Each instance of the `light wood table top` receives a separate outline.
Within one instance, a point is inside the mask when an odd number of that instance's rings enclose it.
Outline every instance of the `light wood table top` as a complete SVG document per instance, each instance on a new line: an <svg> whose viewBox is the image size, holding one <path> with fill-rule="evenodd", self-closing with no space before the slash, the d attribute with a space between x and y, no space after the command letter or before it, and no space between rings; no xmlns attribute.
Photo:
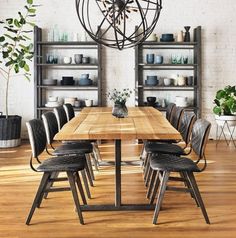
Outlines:
<svg viewBox="0 0 236 238"><path fill-rule="evenodd" d="M85 108L78 114L80 115L74 117L71 121L64 125L61 131L57 133L54 139L59 140L65 140L102 139L115 139L119 140L142 139L181 139L180 133L174 128L171 125L167 120L162 114L161 112L151 107L129 107L128 110L129 113L127 118L115 118L112 114L112 108L106 107L93 107L89 108Z"/></svg>

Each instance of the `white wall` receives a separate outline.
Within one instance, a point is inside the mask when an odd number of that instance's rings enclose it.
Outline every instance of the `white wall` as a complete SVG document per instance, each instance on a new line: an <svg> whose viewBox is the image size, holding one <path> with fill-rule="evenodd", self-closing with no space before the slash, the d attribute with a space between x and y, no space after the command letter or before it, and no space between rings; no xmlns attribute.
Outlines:
<svg viewBox="0 0 236 238"><path fill-rule="evenodd" d="M212 135L213 136L215 129L214 117L211 112L213 105L212 103L216 90L228 84L235 84L236 67L234 67L236 60L236 0L230 0L220 1L218 0L163 0L163 9L155 32L159 35L163 33L171 32L176 33L183 29L183 25L189 25L193 28L201 24L203 30L202 34L203 52L202 58L203 62L202 93L202 116L213 122ZM117 87L125 87L134 88L134 50L132 49L121 51L105 48L103 52L103 68L104 72L103 85L105 90ZM72 32L82 32L76 13L74 0L52 0L48 1L44 0L39 1L34 1L42 5L37 12L36 24L45 29L51 28L56 24L62 29ZM34 113L33 104L34 99L33 84L33 78L30 83L17 77L12 80L12 86L10 92L10 113L22 115L24 121L31 119ZM6 18L18 12L20 6L24 5L25 0L0 0L0 18ZM0 83L0 111L3 111L3 92L4 82L1 78ZM129 102L130 106L134 104L134 97ZM96 12L93 16L96 17Z"/></svg>

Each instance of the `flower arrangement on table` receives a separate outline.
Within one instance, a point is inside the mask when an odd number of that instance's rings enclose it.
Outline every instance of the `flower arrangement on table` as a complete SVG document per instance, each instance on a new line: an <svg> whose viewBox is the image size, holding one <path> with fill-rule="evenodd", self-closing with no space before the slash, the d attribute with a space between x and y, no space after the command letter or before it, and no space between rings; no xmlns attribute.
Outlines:
<svg viewBox="0 0 236 238"><path fill-rule="evenodd" d="M133 91L128 88L127 88L120 90L114 89L110 92L108 92L107 97L108 95L108 99L114 102L114 106L112 111L112 115L119 118L123 118L128 116L128 110L125 104L128 98L130 98L130 97L133 92Z"/></svg>

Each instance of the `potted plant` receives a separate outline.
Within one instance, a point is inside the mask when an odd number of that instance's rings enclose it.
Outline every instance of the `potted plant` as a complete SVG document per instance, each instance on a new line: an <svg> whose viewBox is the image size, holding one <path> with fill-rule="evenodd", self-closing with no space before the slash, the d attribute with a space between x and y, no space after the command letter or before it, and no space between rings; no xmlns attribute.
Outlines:
<svg viewBox="0 0 236 238"><path fill-rule="evenodd" d="M226 120L228 124L228 126L236 126L236 87L234 86L226 86L225 88L217 91L216 96L214 100L215 106L213 109L213 111L215 115L216 121L218 125L223 126Z"/></svg>
<svg viewBox="0 0 236 238"><path fill-rule="evenodd" d="M21 130L21 117L14 115L9 115L8 105L9 99L9 83L13 76L16 74L24 76L25 78L29 80L30 73L30 69L28 63L32 60L33 56L33 45L29 36L32 31L29 27L31 28L35 25L29 20L35 16L35 14L37 5L34 5L33 0L27 0L24 7L25 9L25 13L18 12L18 18L9 18L0 21L1 31L3 33L0 37L0 75L1 79L5 80L5 115L0 115L0 147L4 148L18 146L21 140L20 138Z"/></svg>
<svg viewBox="0 0 236 238"><path fill-rule="evenodd" d="M131 96L132 92L132 90L126 88L122 90L113 89L111 92L108 93L108 98L114 102L113 110L112 111L112 115L118 118L123 118L128 116L128 110L126 106L126 102L129 97Z"/></svg>

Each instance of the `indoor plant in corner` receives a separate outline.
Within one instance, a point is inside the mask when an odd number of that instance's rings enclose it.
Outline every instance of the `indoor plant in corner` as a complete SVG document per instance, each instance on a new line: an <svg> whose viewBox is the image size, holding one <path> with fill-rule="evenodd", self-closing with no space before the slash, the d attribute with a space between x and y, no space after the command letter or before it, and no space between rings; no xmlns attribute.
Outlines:
<svg viewBox="0 0 236 238"><path fill-rule="evenodd" d="M213 109L213 113L214 111L216 121L219 126L223 126L226 120L229 127L230 126L236 126L236 87L234 86L226 86L225 88L217 91L216 96L214 100L215 106Z"/></svg>
<svg viewBox="0 0 236 238"><path fill-rule="evenodd" d="M8 18L4 20L0 20L1 31L2 35L0 35L0 78L5 81L5 115L0 115L0 148L4 148L18 146L21 140L20 138L21 130L21 117L14 115L9 115L8 106L9 83L13 76L17 74L20 75L29 80L30 73L28 62L32 60L33 56L33 45L29 36L32 31L34 24L30 21L35 15L37 5L34 5L33 0L27 0L25 6L24 5L25 11L24 13L18 12L18 18Z"/></svg>

